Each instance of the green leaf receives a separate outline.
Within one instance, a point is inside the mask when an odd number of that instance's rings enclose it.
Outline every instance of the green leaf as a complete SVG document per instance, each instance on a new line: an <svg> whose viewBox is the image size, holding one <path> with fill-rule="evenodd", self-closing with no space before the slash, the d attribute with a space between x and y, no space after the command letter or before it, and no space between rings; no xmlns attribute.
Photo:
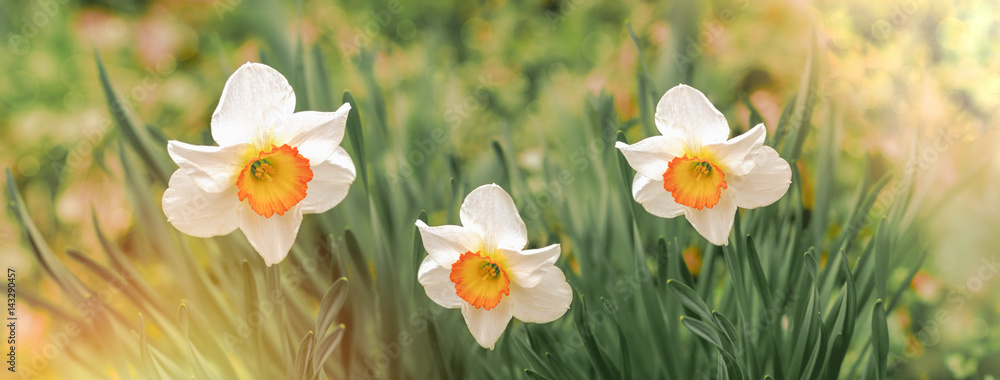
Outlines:
<svg viewBox="0 0 1000 380"><path fill-rule="evenodd" d="M504 150L498 141L494 140L491 143L491 147L500 166L501 172L501 187L509 191L513 190L511 187L512 182L511 171Z"/></svg>
<svg viewBox="0 0 1000 380"><path fill-rule="evenodd" d="M148 130L134 122L129 113L129 106L121 100L115 92L99 55L95 52L95 58L100 82L106 98L112 118L116 121L126 139L140 156L160 184L167 185L172 171L163 159L166 155L166 144L156 144L150 135Z"/></svg>
<svg viewBox="0 0 1000 380"><path fill-rule="evenodd" d="M322 300L318 311L316 327L316 333L321 336L324 336L336 317L347 298L349 291L349 283L346 277L341 277L331 286L324 296Z"/></svg>
<svg viewBox="0 0 1000 380"><path fill-rule="evenodd" d="M889 271L889 245L888 238L889 230L887 224L887 219L883 217L880 222L874 238L877 242L873 253L875 261L875 269L874 273L876 293L877 299L887 299L886 289L888 281Z"/></svg>
<svg viewBox="0 0 1000 380"><path fill-rule="evenodd" d="M362 180L366 193L370 195L368 177L367 158L365 152L365 141L360 110L353 97L349 91L345 91L343 95L343 102L351 104L351 111L348 116L346 123L346 130L355 154L354 160L357 160L358 166L361 173Z"/></svg>
<svg viewBox="0 0 1000 380"><path fill-rule="evenodd" d="M339 345L345 333L345 325L341 324L333 329L313 350L312 366L312 379L318 378L323 371L323 365Z"/></svg>
<svg viewBox="0 0 1000 380"><path fill-rule="evenodd" d="M699 320L692 318L686 318L682 315L680 318L681 323L691 331L704 340L715 346L721 351L726 351L720 338L716 330L707 324Z"/></svg>
<svg viewBox="0 0 1000 380"><path fill-rule="evenodd" d="M872 353L872 359L875 363L876 369L876 379L881 380L886 379L887 362L889 347L889 336L886 318L886 311L883 304L883 300L878 299L873 307L872 318L872 340L874 349Z"/></svg>
<svg viewBox="0 0 1000 380"><path fill-rule="evenodd" d="M522 356L533 366L537 369L545 369L547 373L551 373L547 367L546 363L536 352L527 340L527 334L514 334L513 340ZM526 326L522 327L526 329Z"/></svg>
<svg viewBox="0 0 1000 380"><path fill-rule="evenodd" d="M579 298L579 307L575 308L576 312L574 317L579 334L583 340L585 349L589 356L591 361L603 378L613 378L621 372L616 370L602 351L601 352L600 346L596 341L595 336L591 328L586 308L586 304L582 298Z"/></svg>
<svg viewBox="0 0 1000 380"><path fill-rule="evenodd" d="M764 303L765 307L769 308L774 307L773 299L770 287L764 273L753 239L748 234L746 237L746 246L747 260L749 264L752 278Z"/></svg>
<svg viewBox="0 0 1000 380"><path fill-rule="evenodd" d="M162 373L155 363L155 359L151 355L150 348L148 344L143 317L140 312L138 319L139 327L139 340L140 356L142 364L142 370L146 378L152 380L164 379L169 377Z"/></svg>
<svg viewBox="0 0 1000 380"><path fill-rule="evenodd" d="M722 355L727 364L727 368L733 369L738 378L743 378L746 372L741 362L737 357L739 355L734 346L727 347L723 342L715 329L706 323L693 318L686 318L682 315L680 319L683 325L699 337L715 346Z"/></svg>
<svg viewBox="0 0 1000 380"><path fill-rule="evenodd" d="M699 297L695 291L678 281L668 279L667 284L668 289L681 301L684 306L693 311L701 318L704 320L713 320L712 314L706 303Z"/></svg>
<svg viewBox="0 0 1000 380"><path fill-rule="evenodd" d="M763 119L761 115L757 109L752 103L749 98L745 92L740 94L740 101L746 106L750 113L748 121L748 126L750 129L754 128L757 124L763 123Z"/></svg>
<svg viewBox="0 0 1000 380"><path fill-rule="evenodd" d="M6 168L6 185L9 197L8 205L21 226L28 244L39 263L61 289L72 297L78 302L86 302L86 299L79 289L84 288L82 282L65 267L54 255L41 233L37 228L28 211L14 181L14 177L9 168Z"/></svg>
<svg viewBox="0 0 1000 380"><path fill-rule="evenodd" d="M621 379L626 380L633 379L631 356L629 348L623 331L622 330L620 325L616 322L616 328L619 340L619 347L621 351Z"/></svg>
<svg viewBox="0 0 1000 380"><path fill-rule="evenodd" d="M781 113L773 136L769 136L769 142L767 145L775 147L777 149L781 149L780 145L787 133L789 121L796 103L797 103L796 94L792 94L792 95L787 102Z"/></svg>
<svg viewBox="0 0 1000 380"><path fill-rule="evenodd" d="M619 171L623 185L626 190L625 194L631 194L631 188L632 182L631 175L632 173L631 168L621 151L616 149L617 153L619 167ZM618 131L616 137L618 142L621 142L627 144L627 139L623 132Z"/></svg>
<svg viewBox="0 0 1000 380"><path fill-rule="evenodd" d="M548 380L550 379L529 369L525 369L524 371L527 376L529 379L538 380Z"/></svg>
<svg viewBox="0 0 1000 380"><path fill-rule="evenodd" d="M312 376L313 367L311 362L314 343L314 332L308 331L301 341L295 358L295 364L296 378L303 379L310 379Z"/></svg>
<svg viewBox="0 0 1000 380"><path fill-rule="evenodd" d="M345 232L345 238L347 246L347 251L355 270L353 276L359 279L364 289L372 291L373 280L369 271L368 265L361 252L360 246L355 236L351 230L347 229Z"/></svg>

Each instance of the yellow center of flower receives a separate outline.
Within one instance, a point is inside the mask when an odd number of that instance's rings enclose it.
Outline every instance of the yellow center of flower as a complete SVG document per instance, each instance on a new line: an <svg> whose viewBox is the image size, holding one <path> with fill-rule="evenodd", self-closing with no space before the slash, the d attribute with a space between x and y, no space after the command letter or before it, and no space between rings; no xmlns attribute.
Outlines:
<svg viewBox="0 0 1000 380"><path fill-rule="evenodd" d="M280 146L272 145L270 151L261 151L256 156L252 156L249 161L241 171L237 180L238 194L240 201L246 200L254 211L261 216L270 217L276 214L281 215L305 198L309 181L314 177L308 160L298 153L298 149L285 145Z"/></svg>
<svg viewBox="0 0 1000 380"><path fill-rule="evenodd" d="M722 189L727 188L727 184L725 180L725 175L719 167L707 160L703 160L696 156L690 156L686 154L682 157L675 157L668 165L668 169L663 173L664 189L669 192L677 203L700 210L706 207L711 208L719 202Z"/></svg>
<svg viewBox="0 0 1000 380"><path fill-rule="evenodd" d="M480 255L479 252L466 252L460 256L459 260L452 265L450 279L455 285L457 295L470 304L478 308L489 310L498 305L502 297L510 293L509 286L510 280L502 265L487 256Z"/></svg>

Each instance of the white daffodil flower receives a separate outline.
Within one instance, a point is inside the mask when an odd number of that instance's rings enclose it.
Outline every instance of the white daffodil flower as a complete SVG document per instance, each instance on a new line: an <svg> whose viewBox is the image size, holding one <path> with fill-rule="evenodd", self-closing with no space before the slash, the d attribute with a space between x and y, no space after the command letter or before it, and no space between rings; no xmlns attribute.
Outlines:
<svg viewBox="0 0 1000 380"><path fill-rule="evenodd" d="M211 135L219 146L200 146L169 140L168 153L180 168L172 174L162 200L162 206L169 222L182 232L199 237L226 235L239 227L268 266L282 261L290 251L305 213L319 213L329 210L343 200L356 176L354 164L344 149L339 146L345 134L345 125L351 106L345 103L335 112L295 112L295 94L284 76L269 66L256 63L245 63L228 80L211 121Z"/></svg>
<svg viewBox="0 0 1000 380"><path fill-rule="evenodd" d="M446 308L461 308L468 327L477 342L485 348L492 349L512 317L524 322L545 323L558 319L568 310L572 300L572 291L562 271L554 265L560 254L560 246L556 244L537 249L523 250L527 243L527 231L511 197L499 186L492 184L479 187L467 195L460 209L461 226L446 225L430 227L420 220L416 221L425 248L428 252L419 269L418 278L430 299Z"/></svg>
<svg viewBox="0 0 1000 380"><path fill-rule="evenodd" d="M766 130L763 124L759 124L743 135L728 140L730 129L725 118L700 91L685 85L678 85L667 92L658 103L655 115L655 123L662 136L653 136L630 145L619 142L615 145L637 172L633 182L633 196L649 213L669 219L683 214L702 236L715 245L727 245L737 207L749 209L768 205L780 199L786 192L791 182L790 165L772 148L764 145Z"/></svg>

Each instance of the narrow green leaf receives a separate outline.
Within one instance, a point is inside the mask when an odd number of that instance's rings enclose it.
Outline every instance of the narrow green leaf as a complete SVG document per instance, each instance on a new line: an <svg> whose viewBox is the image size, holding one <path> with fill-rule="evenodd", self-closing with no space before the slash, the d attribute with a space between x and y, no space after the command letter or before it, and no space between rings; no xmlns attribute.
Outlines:
<svg viewBox="0 0 1000 380"><path fill-rule="evenodd" d="M529 369L524 369L525 373L529 379L538 380L548 380L550 379Z"/></svg>
<svg viewBox="0 0 1000 380"><path fill-rule="evenodd" d="M552 373L547 367L546 363L538 354L535 349L531 346L527 340L527 334L523 334L522 336L514 335L513 340L519 351L522 355L536 370L540 370L544 369L547 373Z"/></svg>
<svg viewBox="0 0 1000 380"><path fill-rule="evenodd" d="M740 96L740 101L746 106L750 113L748 121L748 127L752 129L757 125L763 122L763 118L757 109L752 103L746 93L742 93Z"/></svg>
<svg viewBox="0 0 1000 380"><path fill-rule="evenodd" d="M341 277L331 286L324 296L322 300L318 311L316 327L316 333L321 336L324 336L336 317L347 298L349 291L349 283L346 277Z"/></svg>
<svg viewBox="0 0 1000 380"><path fill-rule="evenodd" d="M712 320L712 314L706 303L699 297L695 291L678 281L668 279L667 284L668 289L688 308L695 312L698 316L704 320Z"/></svg>
<svg viewBox="0 0 1000 380"><path fill-rule="evenodd" d="M62 290L79 302L85 302L86 298L80 291L83 286L82 282L65 267L54 255L41 233L37 228L29 213L19 192L10 168L5 168L6 176L6 186L9 198L8 205L21 226L28 244L41 266L57 284Z"/></svg>
<svg viewBox="0 0 1000 380"><path fill-rule="evenodd" d="M168 183L172 171L165 161L166 153L166 145L156 144L150 135L149 131L135 123L129 113L129 106L121 100L115 92L109 77L100 57L95 50L95 59L98 70L99 78L111 115L130 144L150 169L157 180L164 186Z"/></svg>
<svg viewBox="0 0 1000 380"><path fill-rule="evenodd" d="M339 345L344 335L345 329L345 325L341 324L333 329L316 347L313 351L312 366L312 379L317 379L323 371L323 367L327 360Z"/></svg>
<svg viewBox="0 0 1000 380"><path fill-rule="evenodd" d="M876 296L879 299L887 299L886 289L888 281L889 271L889 263L890 255L888 238L889 232L887 224L887 219L883 217L880 222L874 238L876 239L876 246L873 253L875 261L875 269L874 276L875 280Z"/></svg>
<svg viewBox="0 0 1000 380"><path fill-rule="evenodd" d="M626 194L630 194L631 192L632 179L631 176L632 173L631 168L624 156L620 151L616 150L618 159L619 167L619 171L623 185L626 190ZM620 131L616 134L618 142L627 143L627 139L625 135Z"/></svg>
<svg viewBox="0 0 1000 380"><path fill-rule="evenodd" d="M872 359L875 363L876 369L876 379L881 380L886 380L887 362L889 347L889 336L886 318L886 312L883 302L880 298L873 307L872 318L872 340L874 349L872 352Z"/></svg>
<svg viewBox="0 0 1000 380"><path fill-rule="evenodd" d="M770 287L764 273L753 239L748 234L746 237L746 246L747 260L749 264L752 278L764 303L765 307L769 308L774 307L773 299Z"/></svg>
<svg viewBox="0 0 1000 380"><path fill-rule="evenodd" d="M144 322L141 312L138 317L139 329L139 340L140 356L142 364L142 370L146 378L152 380L162 379L165 378L154 364L154 360L151 355L147 340L147 335L146 335Z"/></svg>
<svg viewBox="0 0 1000 380"><path fill-rule="evenodd" d="M313 370L311 361L314 342L314 333L310 330L303 338L300 343L295 359L295 364L296 378L303 379L311 379Z"/></svg>
<svg viewBox="0 0 1000 380"><path fill-rule="evenodd" d="M620 324L616 321L615 325L617 330L619 341L619 345L621 352L621 379L626 380L633 379L633 375L630 351L623 331L622 330Z"/></svg>
<svg viewBox="0 0 1000 380"><path fill-rule="evenodd" d="M742 379L746 372L743 365L737 357L739 351L734 351L732 346L727 348L714 328L702 321L692 318L686 318L682 315L680 319L683 325L699 337L715 346L724 359L727 363L727 369L734 369L735 377Z"/></svg>
<svg viewBox="0 0 1000 380"><path fill-rule="evenodd" d="M724 338L724 342L728 349L736 355L740 355L739 342L739 336L734 325L723 315L713 310L713 320L723 334L721 337Z"/></svg>
<svg viewBox="0 0 1000 380"><path fill-rule="evenodd" d="M353 97L349 91L345 91L343 95L343 102L350 104L351 108L346 123L346 130L350 141L355 153L354 159L357 161L366 193L370 195L368 177L367 158L365 152L365 141L360 110Z"/></svg>
<svg viewBox="0 0 1000 380"><path fill-rule="evenodd" d="M579 307L575 308L576 312L574 317L579 334L583 340L585 349L589 356L591 361L603 378L613 378L620 372L614 368L600 348L600 346L596 341L595 336L590 327L589 318L586 309L586 304L582 298L579 298Z"/></svg>
<svg viewBox="0 0 1000 380"><path fill-rule="evenodd" d="M491 143L491 147L501 168L501 187L509 191L514 190L511 188L512 180L511 176L512 174L507 159L506 155L502 147L498 141L494 140Z"/></svg>
<svg viewBox="0 0 1000 380"><path fill-rule="evenodd" d="M769 136L769 142L767 145L772 146L780 150L780 146L787 132L789 123L794 107L797 102L796 98L796 94L792 94L792 95L787 102L781 113L773 136Z"/></svg>
<svg viewBox="0 0 1000 380"><path fill-rule="evenodd" d="M347 246L347 251L354 267L354 277L359 278L363 288L372 291L373 280L369 271L368 265L361 252L360 246L355 236L351 230L347 229L345 232L345 238Z"/></svg>
<svg viewBox="0 0 1000 380"><path fill-rule="evenodd" d="M681 315L680 319L681 323L691 331L714 346L721 351L726 351L720 338L716 330L707 324L699 320L692 318L687 318Z"/></svg>

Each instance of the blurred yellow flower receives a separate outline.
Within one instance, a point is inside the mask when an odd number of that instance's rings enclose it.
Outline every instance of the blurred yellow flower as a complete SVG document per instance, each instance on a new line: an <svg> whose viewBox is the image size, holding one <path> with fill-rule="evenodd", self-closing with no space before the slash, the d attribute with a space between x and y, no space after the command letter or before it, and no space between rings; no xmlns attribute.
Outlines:
<svg viewBox="0 0 1000 380"><path fill-rule="evenodd" d="M472 191L465 199L460 210L461 226L446 225L430 227L420 220L415 221L428 254L419 267L418 279L431 300L445 308L461 308L469 330L481 346L492 349L512 317L524 322L547 323L559 318L568 310L572 300L572 291L562 271L554 265L560 254L560 244L537 249L523 250L527 243L527 230L510 196L499 185L483 185Z"/></svg>
<svg viewBox="0 0 1000 380"><path fill-rule="evenodd" d="M766 130L762 123L742 135L728 140L730 129L724 117L700 91L685 85L678 85L667 92L658 103L655 115L655 123L662 136L653 136L631 145L620 142L616 145L637 173L633 182L633 196L649 213L666 218L672 218L683 214L699 233L715 245L727 245L737 207L754 208L768 205L783 197L791 182L790 165L773 149L764 145Z"/></svg>
<svg viewBox="0 0 1000 380"><path fill-rule="evenodd" d="M199 237L226 235L239 227L268 266L283 260L290 251L305 213L319 213L329 210L345 198L356 176L354 164L344 149L339 146L344 136L346 120L351 107L346 103L335 112L294 111L296 97L285 77L271 67L256 63L246 63L229 78L211 122L211 134L219 146L199 146L169 140L168 153L180 167L171 177L161 204L169 222L182 232Z"/></svg>

